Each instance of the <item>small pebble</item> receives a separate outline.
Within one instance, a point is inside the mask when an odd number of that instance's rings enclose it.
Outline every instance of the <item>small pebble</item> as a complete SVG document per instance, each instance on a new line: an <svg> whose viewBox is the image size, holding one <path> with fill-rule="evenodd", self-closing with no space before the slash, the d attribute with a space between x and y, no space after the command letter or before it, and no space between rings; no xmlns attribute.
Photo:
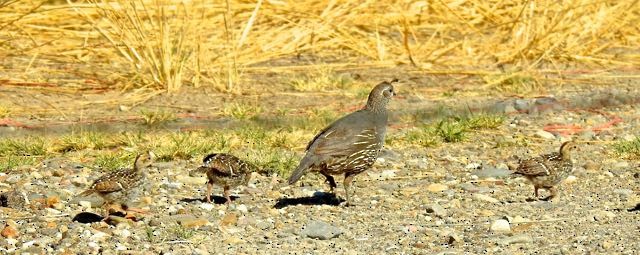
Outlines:
<svg viewBox="0 0 640 255"><path fill-rule="evenodd" d="M511 232L511 230L510 225L508 221L503 219L500 219L495 221L491 224L490 230L493 232L498 233L506 233Z"/></svg>

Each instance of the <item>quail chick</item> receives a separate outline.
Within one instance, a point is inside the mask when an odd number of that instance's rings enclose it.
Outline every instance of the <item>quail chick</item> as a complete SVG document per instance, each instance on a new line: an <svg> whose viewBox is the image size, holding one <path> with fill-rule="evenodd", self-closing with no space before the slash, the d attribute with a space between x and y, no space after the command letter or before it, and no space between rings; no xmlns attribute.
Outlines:
<svg viewBox="0 0 640 255"><path fill-rule="evenodd" d="M337 186L332 175L344 174L344 185L346 197L346 205L352 205L350 197L350 186L354 177L370 168L376 160L383 145L385 136L388 119L387 105L391 98L396 94L391 83L398 81L394 80L390 82L383 82L375 86L370 93L366 106L362 109L347 115L337 120L318 133L309 143L306 148L306 154L288 180L289 185L295 183L307 172L311 171L318 172L325 177L330 186L332 193Z"/></svg>
<svg viewBox="0 0 640 255"><path fill-rule="evenodd" d="M133 168L118 169L105 174L96 180L94 182L88 189L80 194L80 196L87 196L92 194L96 194L102 197L105 201L104 205L108 215L109 206L117 202L125 211L129 210L128 203L129 203L142 195L143 187L147 181L147 177L146 168L150 167L155 156L152 152L147 152L136 156L134 163Z"/></svg>
<svg viewBox="0 0 640 255"><path fill-rule="evenodd" d="M207 202L211 203L211 196L213 185L215 184L223 187L224 196L226 200L225 204L231 204L230 189L240 185L247 185L250 180L251 173L257 171L257 168L253 165L242 160L233 155L222 153L214 153L206 156L203 160L203 165L194 170L190 171L189 175L194 177L204 173L208 176L206 199Z"/></svg>
<svg viewBox="0 0 640 255"><path fill-rule="evenodd" d="M513 172L527 178L534 186L534 193L537 200L539 198L538 189L547 189L552 193L544 200L550 200L558 196L557 186L573 171L573 164L571 159L572 153L577 147L577 143L569 141L561 145L559 152L556 152L520 161L518 168Z"/></svg>

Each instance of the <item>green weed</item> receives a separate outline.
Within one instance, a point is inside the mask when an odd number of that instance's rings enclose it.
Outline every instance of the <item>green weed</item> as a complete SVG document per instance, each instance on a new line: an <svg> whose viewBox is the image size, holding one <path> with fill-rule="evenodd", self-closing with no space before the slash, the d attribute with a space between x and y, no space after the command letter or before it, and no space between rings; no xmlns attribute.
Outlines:
<svg viewBox="0 0 640 255"><path fill-rule="evenodd" d="M245 120L252 119L259 115L262 111L262 108L256 105L252 105L244 103L238 103L234 102L234 103L225 104L222 110L223 115L229 117L240 120Z"/></svg>
<svg viewBox="0 0 640 255"><path fill-rule="evenodd" d="M6 139L0 140L0 156L43 156L47 154L48 142L42 138L38 137L30 136L30 137L15 139Z"/></svg>
<svg viewBox="0 0 640 255"><path fill-rule="evenodd" d="M614 144L613 148L616 154L623 157L632 159L636 159L640 158L640 137L636 137L634 140L628 141L620 141Z"/></svg>

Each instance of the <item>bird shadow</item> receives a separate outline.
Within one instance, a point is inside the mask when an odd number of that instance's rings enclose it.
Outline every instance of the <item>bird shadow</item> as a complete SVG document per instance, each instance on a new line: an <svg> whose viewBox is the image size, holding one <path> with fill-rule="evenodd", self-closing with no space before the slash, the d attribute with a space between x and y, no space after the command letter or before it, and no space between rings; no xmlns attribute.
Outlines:
<svg viewBox="0 0 640 255"><path fill-rule="evenodd" d="M102 216L94 213L88 212L81 212L79 213L73 217L72 221L82 223L84 224L98 222L102 221L105 218Z"/></svg>
<svg viewBox="0 0 640 255"><path fill-rule="evenodd" d="M627 209L628 212L640 211L640 203L639 203L633 208Z"/></svg>
<svg viewBox="0 0 640 255"><path fill-rule="evenodd" d="M273 208L279 209L284 208L289 206L302 205L326 205L339 206L343 202L347 200L337 197L334 193L324 192L315 192L312 196L308 197L286 198L279 198Z"/></svg>
<svg viewBox="0 0 640 255"><path fill-rule="evenodd" d="M210 196L212 203L217 204L222 204L226 203L226 198L222 196L212 195ZM192 203L198 201L205 203L207 202L205 197L201 197L203 198L185 198L180 200L181 202ZM238 199L240 197L236 196L232 196L234 195L230 196L231 200L234 201Z"/></svg>

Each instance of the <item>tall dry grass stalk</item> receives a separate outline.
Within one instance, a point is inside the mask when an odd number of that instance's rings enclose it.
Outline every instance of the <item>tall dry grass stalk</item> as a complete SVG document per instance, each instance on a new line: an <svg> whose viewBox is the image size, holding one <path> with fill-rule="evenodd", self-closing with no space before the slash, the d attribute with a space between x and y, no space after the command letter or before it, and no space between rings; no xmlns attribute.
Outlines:
<svg viewBox="0 0 640 255"><path fill-rule="evenodd" d="M406 64L423 73L461 73L492 77L502 73L531 76L535 79L544 79L544 75L555 72L561 74L566 68L630 69L640 65L640 7L635 0L608 1L590 0L562 1L471 0L451 1L412 1L408 0L374 1L342 0L261 1L249 2L237 0L214 1L194 0L124 0L106 1L93 0L89 3L69 2L69 6L46 5L43 12L15 22L11 25L14 29L0 31L0 38L19 35L39 46L29 51L29 56L50 57L63 62L81 63L90 69L111 71L130 81L130 86L149 86L174 91L185 85L212 86L222 91L236 91L246 89L245 74L277 71L294 72L313 70L308 61L297 61L291 56L310 56L318 61L310 64L332 65L333 69ZM118 66L124 63L136 71L131 75ZM488 79L486 86L491 87L506 79ZM278 59L277 67L269 64ZM9 15L3 11L0 20ZM85 22L79 22L79 13Z"/></svg>
<svg viewBox="0 0 640 255"><path fill-rule="evenodd" d="M140 0L96 1L91 1L98 13L97 17L86 13L80 7L76 9L100 35L104 37L123 59L132 65L136 72L136 76L141 79L142 83L165 89L169 92L176 92L182 85L185 66L195 49L192 44L185 41L195 41L194 31L192 29L197 21L197 14L190 11L197 9L182 3L175 5L171 4L167 1L155 1L150 4Z"/></svg>

